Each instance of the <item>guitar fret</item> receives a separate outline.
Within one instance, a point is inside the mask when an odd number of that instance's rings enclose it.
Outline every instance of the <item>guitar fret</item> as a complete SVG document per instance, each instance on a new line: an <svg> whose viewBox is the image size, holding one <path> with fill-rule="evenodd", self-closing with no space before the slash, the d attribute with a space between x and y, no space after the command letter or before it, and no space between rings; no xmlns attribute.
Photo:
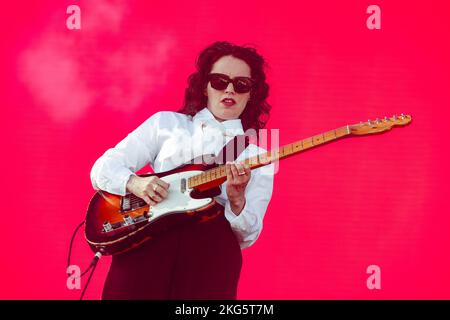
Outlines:
<svg viewBox="0 0 450 320"><path fill-rule="evenodd" d="M265 158L264 159L265 162L262 163L265 163L269 162L271 161L275 161L277 159L277 155L279 158L279 154L280 150L272 150L274 151L267 152L267 157Z"/></svg>
<svg viewBox="0 0 450 320"><path fill-rule="evenodd" d="M317 135L312 137L313 145L318 145L322 144L324 139L323 136L324 135L319 134L321 135Z"/></svg>
<svg viewBox="0 0 450 320"><path fill-rule="evenodd" d="M329 131L324 134L324 140L327 142L335 139L336 138L335 131L333 130L331 131Z"/></svg>
<svg viewBox="0 0 450 320"><path fill-rule="evenodd" d="M284 155L288 155L292 154L293 150L292 152L293 147L292 144L289 144L285 146L284 149Z"/></svg>
<svg viewBox="0 0 450 320"><path fill-rule="evenodd" d="M303 149L301 140L300 142L298 142L294 143L293 148L293 150L298 151L302 150Z"/></svg>
<svg viewBox="0 0 450 320"><path fill-rule="evenodd" d="M250 167L254 167L252 166L256 165L257 158L255 157L250 157L252 158L249 158L248 157L247 162Z"/></svg>
<svg viewBox="0 0 450 320"><path fill-rule="evenodd" d="M268 158L272 157L270 156L270 152L266 152L268 153L265 153L258 155L259 161L261 164L267 163L265 162L268 162Z"/></svg>
<svg viewBox="0 0 450 320"><path fill-rule="evenodd" d="M342 127L335 130L336 131L336 135L337 137L341 137L347 135L348 130L347 127Z"/></svg>
<svg viewBox="0 0 450 320"><path fill-rule="evenodd" d="M303 149L307 149L313 147L313 145L314 147L313 142L311 138L308 138L302 141L302 143Z"/></svg>

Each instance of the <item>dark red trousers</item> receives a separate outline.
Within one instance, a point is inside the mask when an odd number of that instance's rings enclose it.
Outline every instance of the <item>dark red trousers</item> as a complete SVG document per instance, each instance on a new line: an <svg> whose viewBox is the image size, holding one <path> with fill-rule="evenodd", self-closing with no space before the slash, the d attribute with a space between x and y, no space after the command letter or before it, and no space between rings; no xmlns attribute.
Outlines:
<svg viewBox="0 0 450 320"><path fill-rule="evenodd" d="M200 299L236 299L237 288L242 265L242 256L238 241L225 217L223 214L209 221L192 223L182 227L178 227L148 241L133 250L114 256L104 287L102 297L104 299Z"/></svg>

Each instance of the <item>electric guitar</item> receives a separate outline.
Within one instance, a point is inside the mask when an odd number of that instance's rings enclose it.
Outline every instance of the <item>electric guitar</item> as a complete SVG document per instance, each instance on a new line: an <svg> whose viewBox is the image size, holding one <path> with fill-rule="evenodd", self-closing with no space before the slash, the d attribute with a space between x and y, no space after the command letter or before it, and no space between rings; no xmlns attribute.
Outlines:
<svg viewBox="0 0 450 320"><path fill-rule="evenodd" d="M213 218L221 213L221 207L213 198L221 193L220 186L226 179L225 165L211 164L205 163L203 156L201 160L197 158L188 163L169 171L152 174L139 175L143 177L154 175L170 184L167 198L153 206L149 206L145 201L132 194L121 196L102 191L96 192L89 203L86 218L85 237L92 250L107 255L116 254L127 251L173 227L191 221L206 221ZM297 141L279 148L244 160L243 162L253 169L258 168L318 146L338 139L355 135L364 135L384 132L395 126L402 126L411 123L411 115L402 115L344 126L303 140Z"/></svg>

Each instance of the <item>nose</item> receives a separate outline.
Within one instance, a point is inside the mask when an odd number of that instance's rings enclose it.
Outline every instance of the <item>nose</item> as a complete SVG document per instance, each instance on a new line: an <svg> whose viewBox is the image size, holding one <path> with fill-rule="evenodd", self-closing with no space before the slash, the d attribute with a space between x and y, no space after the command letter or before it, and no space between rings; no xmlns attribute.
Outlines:
<svg viewBox="0 0 450 320"><path fill-rule="evenodd" d="M225 93L235 93L233 84L234 83L230 82L225 90Z"/></svg>

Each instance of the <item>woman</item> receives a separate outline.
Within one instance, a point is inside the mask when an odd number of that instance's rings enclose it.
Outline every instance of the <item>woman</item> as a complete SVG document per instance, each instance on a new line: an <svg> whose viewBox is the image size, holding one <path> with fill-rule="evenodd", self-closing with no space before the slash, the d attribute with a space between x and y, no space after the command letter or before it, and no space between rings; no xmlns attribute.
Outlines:
<svg viewBox="0 0 450 320"><path fill-rule="evenodd" d="M242 135L246 129L260 130L265 124L263 117L268 115L271 106L265 101L268 95L268 86L265 81L264 59L252 48L238 46L225 42L216 42L202 51L197 61L197 72L190 76L183 108L178 112L157 112L113 148L106 151L95 163L91 172L91 178L94 188L121 195L130 192L143 199L151 206L164 200L168 193L169 184L155 176L149 177L139 177L134 173L149 163L156 173L173 169L202 154L218 154L226 144L237 135ZM179 228L175 228L127 252L113 256L112 262L103 291L102 299L235 299L242 263L241 251L255 242L261 231L263 218L272 194L273 182L273 165L251 171L238 161L265 151L251 143L239 156L234 163L226 162L227 181L221 186L222 193L216 198L221 215L204 223L193 223Z"/></svg>

